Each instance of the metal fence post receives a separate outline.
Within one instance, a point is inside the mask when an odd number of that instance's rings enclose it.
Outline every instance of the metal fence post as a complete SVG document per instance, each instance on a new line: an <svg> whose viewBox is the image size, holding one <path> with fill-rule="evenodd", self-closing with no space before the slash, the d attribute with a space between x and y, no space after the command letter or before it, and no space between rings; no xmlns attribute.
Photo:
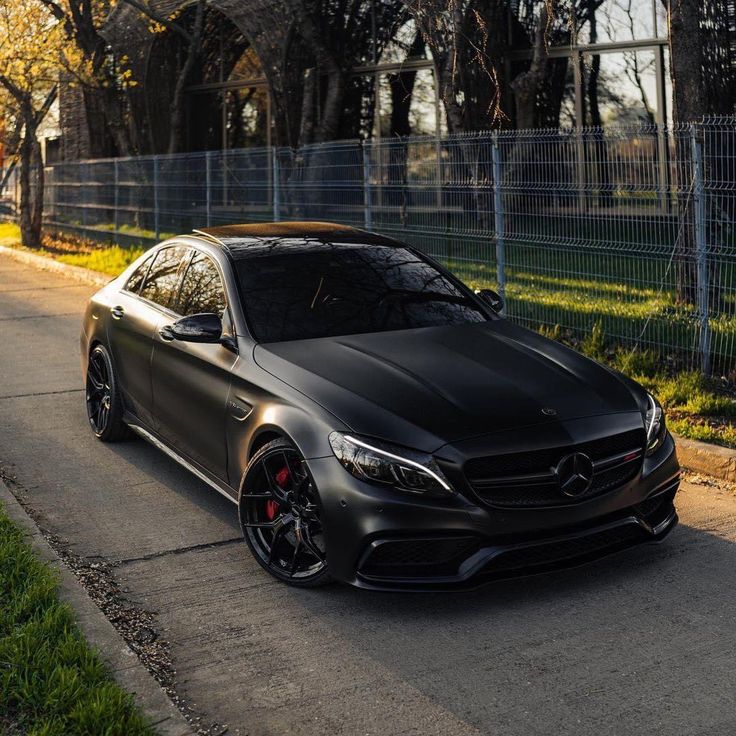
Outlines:
<svg viewBox="0 0 736 736"><path fill-rule="evenodd" d="M370 142L366 140L362 140L362 158L363 180L364 219L364 226L366 230L372 230L373 225L372 220L372 194L370 180L370 168L371 164L370 157Z"/></svg>
<svg viewBox="0 0 736 736"><path fill-rule="evenodd" d="M206 226L210 228L211 224L212 214L211 210L212 200L212 194L211 190L212 186L211 165L211 151L205 151L205 163L206 175L205 179L206 183Z"/></svg>
<svg viewBox="0 0 736 736"><path fill-rule="evenodd" d="M159 190L159 161L158 156L153 156L153 193L154 225L155 239L159 241L160 235L160 223Z"/></svg>
<svg viewBox="0 0 736 736"><path fill-rule="evenodd" d="M497 133L493 133L492 140L492 159L494 203L494 225L496 246L497 278L498 292L504 301L503 314L506 310L505 301L506 276L505 269L506 264L505 243L505 221L503 205L502 172L503 168Z"/></svg>
<svg viewBox="0 0 736 736"><path fill-rule="evenodd" d="M115 238L114 238L116 245L118 242L119 218L119 163L116 157L113 162L114 172L114 232Z"/></svg>
<svg viewBox="0 0 736 736"><path fill-rule="evenodd" d="M280 179L279 174L278 151L276 147L271 147L272 169L272 194L273 220L277 223L280 219Z"/></svg>
<svg viewBox="0 0 736 736"><path fill-rule="evenodd" d="M701 367L704 374L710 374L710 336L709 313L709 275L706 236L706 219L705 196L703 182L702 142L698 138L697 126L691 125L691 135L692 154L693 164L693 191L696 269L697 281L697 299L700 325L699 334L699 348L701 359Z"/></svg>

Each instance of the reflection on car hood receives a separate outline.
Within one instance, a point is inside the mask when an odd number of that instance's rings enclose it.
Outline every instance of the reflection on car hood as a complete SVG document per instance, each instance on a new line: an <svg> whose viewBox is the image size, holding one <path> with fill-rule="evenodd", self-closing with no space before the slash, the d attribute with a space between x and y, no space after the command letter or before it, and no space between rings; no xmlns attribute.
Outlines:
<svg viewBox="0 0 736 736"><path fill-rule="evenodd" d="M325 407L354 431L410 444L412 427L421 436L432 435L443 443L528 425L637 410L640 404L627 383L604 367L555 342L504 320L483 323L347 336L259 345L254 353L258 364Z"/></svg>

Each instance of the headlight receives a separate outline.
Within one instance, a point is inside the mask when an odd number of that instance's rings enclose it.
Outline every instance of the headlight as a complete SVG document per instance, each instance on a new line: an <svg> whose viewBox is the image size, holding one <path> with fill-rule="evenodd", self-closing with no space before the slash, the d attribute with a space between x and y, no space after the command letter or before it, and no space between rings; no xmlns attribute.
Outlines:
<svg viewBox="0 0 736 736"><path fill-rule="evenodd" d="M647 442L646 455L649 456L653 454L660 448L664 441L666 434L665 420L664 413L661 406L651 394L647 394L649 403L649 407L645 415L645 426L647 434Z"/></svg>
<svg viewBox="0 0 736 736"><path fill-rule="evenodd" d="M447 495L455 492L431 455L372 439L366 439L334 431L329 437L332 450L345 469L358 479L394 486L406 491L431 495Z"/></svg>

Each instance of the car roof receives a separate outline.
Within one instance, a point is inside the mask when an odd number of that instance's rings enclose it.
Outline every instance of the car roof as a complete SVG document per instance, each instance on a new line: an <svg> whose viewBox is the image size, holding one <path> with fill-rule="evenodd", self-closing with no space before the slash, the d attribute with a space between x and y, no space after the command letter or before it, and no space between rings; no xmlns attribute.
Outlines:
<svg viewBox="0 0 736 736"><path fill-rule="evenodd" d="M233 256L235 260L281 251L302 251L336 244L375 245L394 247L400 247L404 245L387 237L342 224L314 221L290 221L227 225L193 230L196 236L218 244Z"/></svg>

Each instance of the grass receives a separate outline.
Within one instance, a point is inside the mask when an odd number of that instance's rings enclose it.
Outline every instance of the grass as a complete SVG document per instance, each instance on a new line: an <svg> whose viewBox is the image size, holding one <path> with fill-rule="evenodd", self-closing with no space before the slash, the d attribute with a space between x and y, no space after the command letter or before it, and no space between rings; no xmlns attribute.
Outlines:
<svg viewBox="0 0 736 736"><path fill-rule="evenodd" d="M102 736L151 736L155 733L135 706L132 697L116 685L98 654L85 641L75 623L72 610L57 599L57 575L37 558L20 531L0 507L0 729L35 736L71 736L95 734Z"/></svg>
<svg viewBox="0 0 736 736"><path fill-rule="evenodd" d="M600 320L607 334L629 341L637 339L646 324L646 329L642 338L650 343L670 346L674 350L689 352L697 342L700 326L697 310L694 306L678 303L675 298L675 268L667 269L668 259L659 255L645 255L637 259L623 254L583 253L571 248L562 253L540 247L509 245L507 249L506 298L511 313L526 324L557 324L579 331L587 331ZM736 304L733 293L736 274L727 268L725 260L719 267L722 302L719 313L713 313L708 322L711 333L711 344L714 361L719 364L733 363L733 356L736 351ZM496 288L495 264L481 262L477 259L463 260L452 256L439 258L473 288ZM575 273L588 274L584 277L574 277Z"/></svg>
<svg viewBox="0 0 736 736"><path fill-rule="evenodd" d="M61 262L98 271L115 277L144 252L145 248L141 246L122 247L115 245L101 246L91 241L85 241L74 238L53 237L45 236L43 246L38 252ZM20 239L20 231L17 225L10 223L0 223L0 245L5 245L9 247L19 247Z"/></svg>
<svg viewBox="0 0 736 736"><path fill-rule="evenodd" d="M708 423L698 424L693 424L691 418L685 418L675 419L671 417L668 420L668 426L674 433L686 438L723 446L732 448L736 448L736 429L732 424L724 427L712 426Z"/></svg>
<svg viewBox="0 0 736 736"><path fill-rule="evenodd" d="M3 245L7 247L17 247L20 241L20 229L16 224L7 222L0 222L0 245Z"/></svg>
<svg viewBox="0 0 736 736"><path fill-rule="evenodd" d="M92 229L98 230L104 232L117 232L126 235L135 236L153 241L161 241L175 236L176 233L161 232L157 235L155 231L148 229L126 224L119 225L116 230L114 223L103 223L94 225Z"/></svg>
<svg viewBox="0 0 736 736"><path fill-rule="evenodd" d="M732 386L694 371L664 370L661 356L650 350L636 351L608 343L600 321L583 341L576 341L569 332L565 333L559 327L540 330L547 336L572 345L588 356L612 367L635 380L656 396L665 410L669 428L680 436L729 447L736 448L736 392Z"/></svg>
<svg viewBox="0 0 736 736"><path fill-rule="evenodd" d="M145 248L139 247L124 248L117 245L104 248L96 249L88 253L79 253L63 254L54 256L57 260L72 265L79 266L115 276L125 269L128 265L144 252Z"/></svg>

